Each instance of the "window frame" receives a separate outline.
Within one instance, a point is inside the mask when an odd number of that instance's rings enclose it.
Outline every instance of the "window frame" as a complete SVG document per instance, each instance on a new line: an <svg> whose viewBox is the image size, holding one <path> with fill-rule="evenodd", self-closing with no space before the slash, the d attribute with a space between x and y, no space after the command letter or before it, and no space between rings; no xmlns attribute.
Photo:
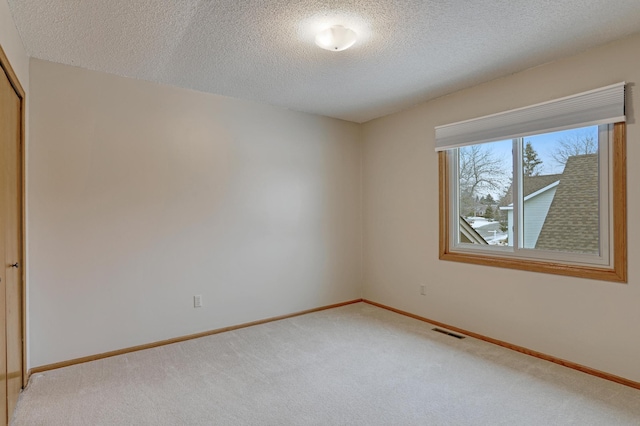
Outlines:
<svg viewBox="0 0 640 426"><path fill-rule="evenodd" d="M614 123L610 151L608 196L610 201L609 218L612 222L609 238L609 265L601 266L545 260L520 255L516 257L509 253L508 255L495 250L481 250L462 251L453 249L451 217L451 199L450 158L453 154L446 150L438 151L439 178L439 259L444 260L553 274L624 283L627 283L627 246L626 175L626 126L624 122Z"/></svg>

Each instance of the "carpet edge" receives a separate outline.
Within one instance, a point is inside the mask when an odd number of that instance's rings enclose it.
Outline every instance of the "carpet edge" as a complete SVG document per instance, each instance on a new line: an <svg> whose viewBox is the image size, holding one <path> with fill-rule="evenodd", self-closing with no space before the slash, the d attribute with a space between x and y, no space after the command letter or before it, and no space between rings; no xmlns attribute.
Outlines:
<svg viewBox="0 0 640 426"><path fill-rule="evenodd" d="M608 373L589 367L570 361L549 355L517 345L496 339L430 319L366 299L362 299L363 302L396 313L456 332L518 352L573 369L590 375L614 382L640 390L640 383L629 379Z"/></svg>
<svg viewBox="0 0 640 426"><path fill-rule="evenodd" d="M235 325L172 338L101 353L34 367L28 370L27 377L30 378L32 374L40 373L56 369L125 354L181 342L222 333L239 329L295 317L325 310L332 309L365 301L362 299L355 299L347 301L305 310L287 314ZM29 382L27 378L27 386Z"/></svg>

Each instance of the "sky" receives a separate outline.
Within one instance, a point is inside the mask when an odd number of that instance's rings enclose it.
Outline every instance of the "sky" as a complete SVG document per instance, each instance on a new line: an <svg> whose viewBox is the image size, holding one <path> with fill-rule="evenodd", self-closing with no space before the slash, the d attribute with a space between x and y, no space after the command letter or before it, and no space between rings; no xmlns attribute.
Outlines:
<svg viewBox="0 0 640 426"><path fill-rule="evenodd" d="M552 154L558 146L558 141L564 138L586 137L591 136L596 142L598 139L598 126L590 126L581 128L524 137L524 143L529 142L537 153L539 158L543 161L541 165L537 171L542 175L562 173L564 165L559 164L552 158ZM508 172L508 176L512 176L512 140L506 140L485 144L492 150L496 157L502 158ZM493 191L489 191L495 199L498 199L504 194ZM510 181L509 178L505 178L503 185L508 186ZM487 194L478 194L482 196Z"/></svg>

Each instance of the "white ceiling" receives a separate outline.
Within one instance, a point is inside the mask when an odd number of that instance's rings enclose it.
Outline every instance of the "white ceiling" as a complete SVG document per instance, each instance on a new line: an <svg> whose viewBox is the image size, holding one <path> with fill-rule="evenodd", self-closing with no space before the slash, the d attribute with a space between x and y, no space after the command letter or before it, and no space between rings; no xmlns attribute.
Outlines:
<svg viewBox="0 0 640 426"><path fill-rule="evenodd" d="M254 100L295 110L362 122L394 112L432 98L566 56L640 31L640 0L407 0L403 1L355 0L272 0L7 0L29 56L115 74L239 98ZM315 33L333 24L342 24L355 30L360 37L351 49L341 52L329 52L314 45Z"/></svg>

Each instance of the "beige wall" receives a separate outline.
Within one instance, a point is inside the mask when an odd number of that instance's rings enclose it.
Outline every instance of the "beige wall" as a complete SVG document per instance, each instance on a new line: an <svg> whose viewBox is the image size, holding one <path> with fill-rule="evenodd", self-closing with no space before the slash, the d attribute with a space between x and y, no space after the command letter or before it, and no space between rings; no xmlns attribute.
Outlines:
<svg viewBox="0 0 640 426"><path fill-rule="evenodd" d="M39 60L31 60L31 142L29 151L31 367L341 302L361 297L361 126L352 123L70 67ZM193 308L193 295L203 295L204 308Z"/></svg>
<svg viewBox="0 0 640 426"><path fill-rule="evenodd" d="M636 219L640 210L640 169L633 166L640 162L640 131L637 114L640 96L636 86L640 80L640 34L613 44L462 91L368 123L364 125L364 277L366 298L436 320L634 380L640 381L640 343L638 328L640 321L640 224ZM628 140L629 284L626 285L448 262L438 260L438 181L437 156L434 150L434 126L502 111L588 90L622 81L628 81ZM418 295L421 283L427 286L427 296Z"/></svg>

